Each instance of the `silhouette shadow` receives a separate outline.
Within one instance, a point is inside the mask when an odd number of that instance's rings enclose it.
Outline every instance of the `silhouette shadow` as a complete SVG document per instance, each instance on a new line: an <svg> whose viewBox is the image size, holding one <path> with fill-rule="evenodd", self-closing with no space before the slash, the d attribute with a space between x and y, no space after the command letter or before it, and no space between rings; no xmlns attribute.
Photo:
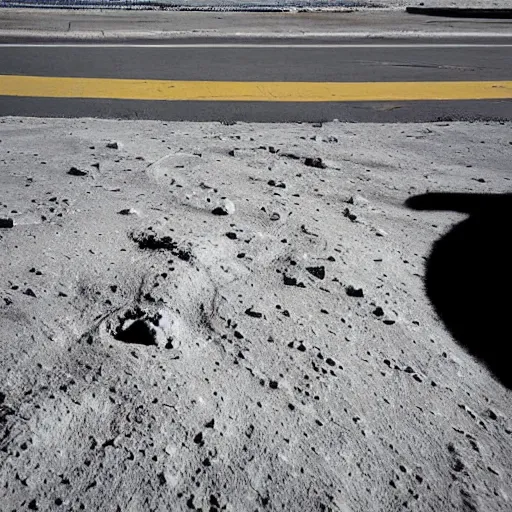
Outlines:
<svg viewBox="0 0 512 512"><path fill-rule="evenodd" d="M509 349L512 342L512 194L427 193L409 198L405 203L410 209L428 211L452 211L469 214L468 218L459 223L435 242L427 262L425 278L426 293L438 315L457 342L488 368L503 385L512 390L512 375Z"/></svg>

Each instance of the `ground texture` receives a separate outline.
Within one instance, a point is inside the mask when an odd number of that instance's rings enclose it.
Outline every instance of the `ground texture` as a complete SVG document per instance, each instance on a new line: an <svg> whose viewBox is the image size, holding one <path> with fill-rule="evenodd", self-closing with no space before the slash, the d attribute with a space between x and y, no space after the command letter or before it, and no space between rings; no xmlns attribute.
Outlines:
<svg viewBox="0 0 512 512"><path fill-rule="evenodd" d="M361 125L334 123L319 125L237 125L118 121L3 118L0 125L0 496L1 510L177 510L230 511L279 510L394 511L399 510L510 511L512 495L511 391L449 334L426 296L423 278L432 244L466 215L449 211L438 212L407 208L403 202L424 192L499 193L510 191L512 124L443 122L426 125ZM474 305L503 300L498 294L468 297ZM466 282L474 282L485 269L475 265ZM466 319L469 325L479 324L478 306Z"/></svg>

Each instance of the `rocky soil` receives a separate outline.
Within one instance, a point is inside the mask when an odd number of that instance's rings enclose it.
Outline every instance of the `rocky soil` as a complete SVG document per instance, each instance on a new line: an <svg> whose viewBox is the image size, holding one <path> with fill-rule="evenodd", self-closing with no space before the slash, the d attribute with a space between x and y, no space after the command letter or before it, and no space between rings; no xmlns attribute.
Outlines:
<svg viewBox="0 0 512 512"><path fill-rule="evenodd" d="M467 216L461 212L412 210L404 204L408 198L427 192L502 193L511 191L512 124L486 123L280 125L28 119L0 119L0 510L217 511L506 511L512 508L512 409L510 389L450 335L426 296L423 279L432 244ZM473 297L475 303L509 300L508 292ZM468 281L487 269L476 266ZM478 314L470 314L466 322L479 322Z"/></svg>

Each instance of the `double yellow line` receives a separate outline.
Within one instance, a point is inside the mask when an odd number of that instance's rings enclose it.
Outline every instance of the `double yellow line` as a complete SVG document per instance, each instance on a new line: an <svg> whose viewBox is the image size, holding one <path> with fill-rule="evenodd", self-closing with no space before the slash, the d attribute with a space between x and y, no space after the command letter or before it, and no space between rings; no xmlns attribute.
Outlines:
<svg viewBox="0 0 512 512"><path fill-rule="evenodd" d="M333 102L378 101L440 100L465 100L512 99L512 81L452 81L430 82L257 82L157 80L55 77L0 75L0 96L137 100L192 101L246 101L269 102Z"/></svg>

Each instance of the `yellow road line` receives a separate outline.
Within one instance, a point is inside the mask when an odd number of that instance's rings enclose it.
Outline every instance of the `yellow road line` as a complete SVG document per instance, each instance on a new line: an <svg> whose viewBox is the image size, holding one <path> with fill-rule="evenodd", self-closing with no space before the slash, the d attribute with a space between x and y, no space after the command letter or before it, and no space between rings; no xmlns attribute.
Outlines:
<svg viewBox="0 0 512 512"><path fill-rule="evenodd" d="M192 81L90 78L48 77L0 75L0 96L107 99L189 101L230 101L311 102L372 101L445 100L512 99L512 81L405 82L260 82Z"/></svg>

